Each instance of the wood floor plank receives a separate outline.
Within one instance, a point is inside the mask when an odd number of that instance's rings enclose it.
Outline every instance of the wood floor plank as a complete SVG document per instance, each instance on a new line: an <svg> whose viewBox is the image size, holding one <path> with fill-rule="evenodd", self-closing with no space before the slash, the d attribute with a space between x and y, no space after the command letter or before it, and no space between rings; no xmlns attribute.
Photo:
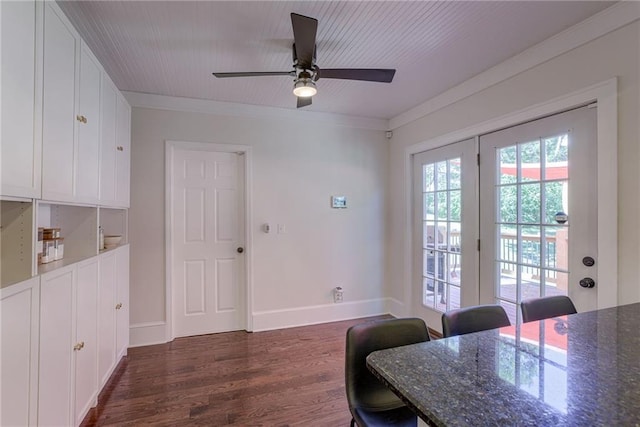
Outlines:
<svg viewBox="0 0 640 427"><path fill-rule="evenodd" d="M170 343L129 349L128 356L120 365L101 394L98 406L89 413L83 422L82 426L192 426L196 425L217 426L231 425L252 426L347 426L351 419L346 400L344 385L344 347L346 330L352 325L389 316L372 317L303 327L253 333L242 331L183 338L179 338Z"/></svg>

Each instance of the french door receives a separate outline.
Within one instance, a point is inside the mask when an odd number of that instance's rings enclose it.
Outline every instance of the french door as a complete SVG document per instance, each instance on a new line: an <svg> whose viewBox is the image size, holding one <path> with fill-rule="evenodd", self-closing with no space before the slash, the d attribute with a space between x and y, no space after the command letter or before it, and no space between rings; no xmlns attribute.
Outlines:
<svg viewBox="0 0 640 427"><path fill-rule="evenodd" d="M419 238L414 239L414 276L416 280L412 290L413 312L426 320L428 325L440 325L441 313L451 309L472 305L478 300L477 271L478 267L476 250L478 209L476 193L477 183L477 152L475 138L414 155L413 161L414 183L414 228Z"/></svg>
<svg viewBox="0 0 640 427"><path fill-rule="evenodd" d="M413 161L414 203L414 244L412 309L415 315L423 317L432 328L439 328L441 313L452 309L483 303L499 303L505 308L513 325L520 321L519 304L525 298L562 294L571 296L579 311L595 309L597 292L593 289L597 275L596 108L584 107L414 155Z"/></svg>
<svg viewBox="0 0 640 427"><path fill-rule="evenodd" d="M596 108L583 107L577 109L492 133L480 137L480 204L481 238L480 301L484 303L499 303L505 308L513 324L520 321L519 304L525 298L554 295L569 295L580 312L597 308L595 282L597 275L597 223Z"/></svg>

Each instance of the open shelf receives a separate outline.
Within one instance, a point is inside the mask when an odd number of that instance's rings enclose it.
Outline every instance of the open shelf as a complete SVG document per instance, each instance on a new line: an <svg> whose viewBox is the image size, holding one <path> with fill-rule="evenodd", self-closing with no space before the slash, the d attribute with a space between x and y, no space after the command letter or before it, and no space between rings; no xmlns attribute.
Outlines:
<svg viewBox="0 0 640 427"><path fill-rule="evenodd" d="M33 216L34 202L0 200L0 266L0 289L27 279L33 276L34 260L34 223Z"/></svg>
<svg viewBox="0 0 640 427"><path fill-rule="evenodd" d="M112 236L117 235L122 236L122 238L118 245L118 246L101 250L100 253L124 245L128 243L128 218L127 216L128 210L126 209L99 207L99 225L103 228L105 236Z"/></svg>
<svg viewBox="0 0 640 427"><path fill-rule="evenodd" d="M98 244L97 237L98 224L96 207L91 207L55 204L44 202L37 202L37 221L38 227L56 227L61 229L61 235L64 239L64 255L63 259L44 264L38 265L38 274L42 274L75 262L97 255L97 248Z"/></svg>

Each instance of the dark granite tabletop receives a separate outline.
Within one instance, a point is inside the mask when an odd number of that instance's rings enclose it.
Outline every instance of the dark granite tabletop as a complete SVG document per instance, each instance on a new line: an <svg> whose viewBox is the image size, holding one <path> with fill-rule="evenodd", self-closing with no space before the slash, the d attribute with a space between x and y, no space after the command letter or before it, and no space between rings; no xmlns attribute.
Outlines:
<svg viewBox="0 0 640 427"><path fill-rule="evenodd" d="M366 360L372 372L393 390L427 423L440 426L640 426L640 303L567 316L407 346L372 352Z"/></svg>

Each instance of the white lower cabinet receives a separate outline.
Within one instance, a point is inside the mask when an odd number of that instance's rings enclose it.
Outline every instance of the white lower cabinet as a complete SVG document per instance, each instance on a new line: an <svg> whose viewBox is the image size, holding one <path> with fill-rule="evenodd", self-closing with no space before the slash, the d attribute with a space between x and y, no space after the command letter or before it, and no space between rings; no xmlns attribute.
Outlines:
<svg viewBox="0 0 640 427"><path fill-rule="evenodd" d="M116 249L0 289L0 409L0 426L79 426L89 410L97 404L97 396L122 357L126 355L129 341L129 246L125 245Z"/></svg>
<svg viewBox="0 0 640 427"><path fill-rule="evenodd" d="M98 350L98 379L100 387L104 386L112 373L116 365L116 273L116 251L109 251L99 256L99 268L100 272L99 291L98 324L99 343Z"/></svg>
<svg viewBox="0 0 640 427"><path fill-rule="evenodd" d="M0 290L0 322L1 327L0 344L0 426L20 426L35 425L37 416L38 364L39 293L40 279L36 277Z"/></svg>
<svg viewBox="0 0 640 427"><path fill-rule="evenodd" d="M127 245L100 255L100 272L98 322L99 337L98 370L99 386L103 387L109 378L120 359L126 355L129 341L129 246Z"/></svg>
<svg viewBox="0 0 640 427"><path fill-rule="evenodd" d="M38 396L38 424L42 426L61 426L78 425L91 407L95 404L98 390L97 383L97 310L98 258L94 258L41 275L40 337L39 391Z"/></svg>
<svg viewBox="0 0 640 427"><path fill-rule="evenodd" d="M127 350L129 346L129 326L130 322L129 297L129 245L117 248L116 255L116 276L117 280L116 295L117 299L116 308L116 355L118 361L123 357L127 355Z"/></svg>
<svg viewBox="0 0 640 427"><path fill-rule="evenodd" d="M75 425L79 425L91 407L97 403L98 386L97 365L98 337L97 332L97 309L98 297L97 293L99 280L98 271L98 262L96 258L77 264L76 311L76 334L74 347L75 359L75 404L74 409Z"/></svg>

